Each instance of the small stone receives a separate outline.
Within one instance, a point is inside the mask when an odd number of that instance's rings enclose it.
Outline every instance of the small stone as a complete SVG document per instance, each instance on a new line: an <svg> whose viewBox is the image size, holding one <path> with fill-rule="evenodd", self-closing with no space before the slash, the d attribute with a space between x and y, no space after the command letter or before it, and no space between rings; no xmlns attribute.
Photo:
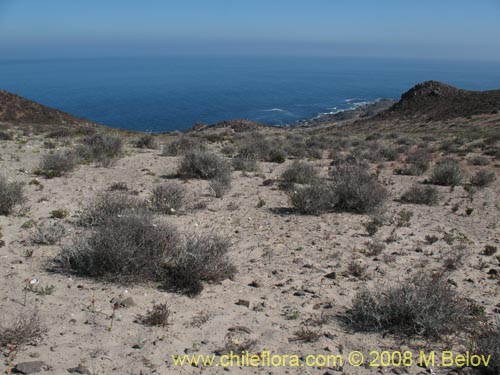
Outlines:
<svg viewBox="0 0 500 375"><path fill-rule="evenodd" d="M91 375L91 374L90 370L85 367L84 367L81 365L78 366L73 368L66 369L69 373L73 373L85 375Z"/></svg>
<svg viewBox="0 0 500 375"><path fill-rule="evenodd" d="M259 288L260 286L260 284L256 281L252 281L248 286L255 288Z"/></svg>
<svg viewBox="0 0 500 375"><path fill-rule="evenodd" d="M248 307L247 308L251 307L250 306L250 301L240 299L236 304L236 305Z"/></svg>
<svg viewBox="0 0 500 375"><path fill-rule="evenodd" d="M325 274L325 278L331 279L334 280L336 279L336 272L334 271L330 273L329 272L326 276Z"/></svg>
<svg viewBox="0 0 500 375"><path fill-rule="evenodd" d="M125 308L132 307L136 305L132 297L128 297L120 302L120 306Z"/></svg>
<svg viewBox="0 0 500 375"><path fill-rule="evenodd" d="M15 373L26 374L32 374L40 372L45 368L47 367L46 363L42 361L32 361L30 362L26 362L20 363L15 366L14 371Z"/></svg>

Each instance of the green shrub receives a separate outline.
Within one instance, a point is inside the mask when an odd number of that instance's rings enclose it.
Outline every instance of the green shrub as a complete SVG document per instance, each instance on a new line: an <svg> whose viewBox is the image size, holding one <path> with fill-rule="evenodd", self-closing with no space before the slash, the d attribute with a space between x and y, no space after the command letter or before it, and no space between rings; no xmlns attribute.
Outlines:
<svg viewBox="0 0 500 375"><path fill-rule="evenodd" d="M215 154L201 151L188 151L183 157L179 166L178 173L181 178L189 178L212 179L230 176L231 170L229 163L224 159Z"/></svg>

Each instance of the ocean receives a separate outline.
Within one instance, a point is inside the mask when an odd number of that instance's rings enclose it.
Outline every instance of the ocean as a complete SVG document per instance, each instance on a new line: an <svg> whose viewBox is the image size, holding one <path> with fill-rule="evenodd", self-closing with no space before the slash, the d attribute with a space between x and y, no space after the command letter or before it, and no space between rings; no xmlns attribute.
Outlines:
<svg viewBox="0 0 500 375"><path fill-rule="evenodd" d="M81 117L109 126L126 129L156 132L184 130L199 122L209 124L228 119L248 119L272 125L292 124L298 121L351 108L381 98L396 98L417 83L428 80L439 80L465 89L476 90L500 89L500 62L464 62L385 59L288 57L200 57L169 57L0 61L0 88Z"/></svg>

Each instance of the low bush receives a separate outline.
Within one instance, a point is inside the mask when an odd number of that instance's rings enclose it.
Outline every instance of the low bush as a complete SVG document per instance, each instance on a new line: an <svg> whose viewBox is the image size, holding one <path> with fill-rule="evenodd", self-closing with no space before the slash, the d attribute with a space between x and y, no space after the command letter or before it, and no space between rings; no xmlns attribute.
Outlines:
<svg viewBox="0 0 500 375"><path fill-rule="evenodd" d="M473 186L481 187L485 187L490 185L496 180L496 176L495 172L482 169L477 172L471 177L470 181Z"/></svg>
<svg viewBox="0 0 500 375"><path fill-rule="evenodd" d="M65 174L74 170L77 164L76 156L74 152L70 150L64 150L60 151L56 151L55 153L43 156L38 168L35 172L36 176L37 175L45 176L47 178L61 177Z"/></svg>
<svg viewBox="0 0 500 375"><path fill-rule="evenodd" d="M109 191L105 191L99 193L88 202L86 204L80 216L79 221L80 225L87 226L97 226L103 223L107 218L121 215L129 211L140 211L144 208L144 204L136 198L130 196L124 192L120 191L113 192Z"/></svg>
<svg viewBox="0 0 500 375"><path fill-rule="evenodd" d="M66 231L64 225L59 222L50 222L46 221L38 225L37 226L32 236L31 237L31 241L36 244L47 245L53 245L59 241L65 235Z"/></svg>
<svg viewBox="0 0 500 375"><path fill-rule="evenodd" d="M65 268L73 270L83 275L102 278L109 280L130 281L136 281L141 282L162 280L166 263L166 258L169 253L174 251L179 244L179 236L176 230L168 224L155 223L150 215L142 213L127 213L119 216L111 216L107 218L87 236L81 236L72 243L64 246L59 258L60 264Z"/></svg>
<svg viewBox="0 0 500 375"><path fill-rule="evenodd" d="M6 177L0 176L0 215L6 215L10 214L13 210L15 206L23 204L26 201L23 190L24 184L20 182L9 182Z"/></svg>
<svg viewBox="0 0 500 375"><path fill-rule="evenodd" d="M0 320L0 349L6 348L12 345L16 350L25 345L35 345L41 341L47 331L46 327L37 310L31 310L33 311L26 310L17 315L11 322L7 323Z"/></svg>
<svg viewBox="0 0 500 375"><path fill-rule="evenodd" d="M210 179L228 177L231 173L231 169L229 163L224 159L215 154L201 151L188 151L182 159L178 171L179 176L182 178L191 178Z"/></svg>
<svg viewBox="0 0 500 375"><path fill-rule="evenodd" d="M203 139L197 138L190 136L181 136L163 147L162 156L176 156L184 154L187 152L202 151L206 148Z"/></svg>
<svg viewBox="0 0 500 375"><path fill-rule="evenodd" d="M8 140L12 140L13 138L12 134L10 132L0 131L0 140L6 141Z"/></svg>
<svg viewBox="0 0 500 375"><path fill-rule="evenodd" d="M243 157L253 157L263 161L278 163L282 163L286 161L286 153L278 140L271 140L258 134L253 134L244 140L243 144L240 146L239 155Z"/></svg>
<svg viewBox="0 0 500 375"><path fill-rule="evenodd" d="M185 202L186 190L184 187L176 183L164 183L154 187L150 201L153 210L165 214L174 214L180 210L183 206Z"/></svg>
<svg viewBox="0 0 500 375"><path fill-rule="evenodd" d="M473 157L468 160L469 164L479 166L483 166L488 165L490 164L490 160L487 158L483 156L476 156L474 157Z"/></svg>
<svg viewBox="0 0 500 375"><path fill-rule="evenodd" d="M463 171L460 165L456 160L447 158L449 159L444 159L437 164L432 171L430 181L432 184L446 186L457 186L462 182L464 175Z"/></svg>
<svg viewBox="0 0 500 375"><path fill-rule="evenodd" d="M153 326L166 327L169 323L170 314L170 310L167 305L168 304L156 304L144 315L138 315L138 321L143 324L147 326Z"/></svg>
<svg viewBox="0 0 500 375"><path fill-rule="evenodd" d="M294 161L291 165L287 167L281 176L281 187L285 189L292 188L296 184L310 184L319 178L319 173L317 169L312 165L306 162Z"/></svg>
<svg viewBox="0 0 500 375"><path fill-rule="evenodd" d="M75 135L75 131L73 129L69 128L64 128L60 127L62 128L57 128L51 131L46 134L46 138L69 138Z"/></svg>
<svg viewBox="0 0 500 375"><path fill-rule="evenodd" d="M218 235L206 234L192 234L186 236L182 245L177 247L177 251L170 256L168 281L171 287L190 295L197 295L202 289L202 281L209 282L218 282L231 277L235 274L236 270L235 266L229 261L227 254L232 244L225 238Z"/></svg>
<svg viewBox="0 0 500 375"><path fill-rule="evenodd" d="M419 176L426 172L429 168L430 163L431 159L431 153L426 149L417 149L417 150L408 154L406 158L406 165L402 168L397 171L399 174L406 175L414 175Z"/></svg>
<svg viewBox="0 0 500 375"><path fill-rule="evenodd" d="M135 148L150 149L157 149L158 145L156 141L154 136L150 134L145 134L137 139L134 143Z"/></svg>
<svg viewBox="0 0 500 375"><path fill-rule="evenodd" d="M474 353L486 357L491 356L487 367L481 368L485 374L495 375L500 373L500 321L498 320L487 326L474 335L472 341Z"/></svg>
<svg viewBox="0 0 500 375"><path fill-rule="evenodd" d="M323 212L332 210L335 204L335 198L331 184L324 181L319 181L312 185L300 187L288 190L288 194L290 201L290 203L294 210L299 213L309 215L317 215Z"/></svg>
<svg viewBox="0 0 500 375"><path fill-rule="evenodd" d="M230 190L231 186L231 180L230 175L221 175L221 176L214 178L210 181L210 189L216 198L221 198Z"/></svg>
<svg viewBox="0 0 500 375"><path fill-rule="evenodd" d="M246 155L248 156L241 155L237 155L232 161L233 168L238 171L247 172L254 172L258 171L258 169L257 158L253 155Z"/></svg>
<svg viewBox="0 0 500 375"><path fill-rule="evenodd" d="M110 159L112 159L121 155L123 148L123 141L121 138L109 135L99 133L94 135L83 138L82 142L83 143L76 148L77 155L85 162L99 162L104 164L108 164Z"/></svg>
<svg viewBox="0 0 500 375"><path fill-rule="evenodd" d="M386 201L388 194L384 186L380 183L375 175L372 175L363 163L342 163L333 167L331 171L332 181L335 199L335 209L342 211L364 213L369 212L380 206Z"/></svg>
<svg viewBox="0 0 500 375"><path fill-rule="evenodd" d="M431 186L422 186L416 184L411 187L401 196L401 200L403 203L418 204L432 205L436 204L439 200L439 194L436 188Z"/></svg>
<svg viewBox="0 0 500 375"><path fill-rule="evenodd" d="M369 331L392 330L409 335L417 335L436 338L465 329L471 325L467 301L457 295L444 274L438 275L423 275L414 277L394 287L371 290L366 289L358 292L354 298L352 308L348 314L350 324L356 329L363 331Z"/></svg>

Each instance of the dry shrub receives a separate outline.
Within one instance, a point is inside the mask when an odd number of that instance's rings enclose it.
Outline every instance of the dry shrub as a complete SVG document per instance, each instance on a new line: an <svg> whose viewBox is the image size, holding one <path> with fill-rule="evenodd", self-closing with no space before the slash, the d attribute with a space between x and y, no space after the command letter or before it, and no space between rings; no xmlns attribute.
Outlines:
<svg viewBox="0 0 500 375"><path fill-rule="evenodd" d="M462 182L464 175L463 171L460 165L457 161L453 159L448 158L440 161L434 168L431 175L430 181L432 184L446 186L457 186Z"/></svg>
<svg viewBox="0 0 500 375"><path fill-rule="evenodd" d="M11 133L9 132L0 131L0 140L5 141L14 139L13 138L13 137Z"/></svg>
<svg viewBox="0 0 500 375"><path fill-rule="evenodd" d="M154 136L150 134L145 134L137 139L134 143L135 148L148 149L156 149L158 148L158 144L156 141Z"/></svg>
<svg viewBox="0 0 500 375"><path fill-rule="evenodd" d="M292 188L296 184L310 184L314 182L319 177L319 173L317 169L312 165L306 162L294 161L291 165L287 167L281 176L281 188L286 189Z"/></svg>
<svg viewBox="0 0 500 375"><path fill-rule="evenodd" d="M496 375L500 373L500 321L496 320L494 323L487 326L474 335L472 341L474 353L485 357L492 356L487 367L480 369L486 374Z"/></svg>
<svg viewBox="0 0 500 375"><path fill-rule="evenodd" d="M316 215L333 209L335 202L335 197L330 183L323 181L319 181L313 185L298 187L292 190L288 190L288 194L291 205L296 212L308 215Z"/></svg>
<svg viewBox="0 0 500 375"><path fill-rule="evenodd" d="M0 175L0 215L7 215L11 213L16 205L19 205L24 203L26 199L25 198L23 190L24 184L20 182L10 182L4 177Z"/></svg>
<svg viewBox="0 0 500 375"><path fill-rule="evenodd" d="M82 140L82 144L77 147L76 151L79 157L85 162L99 162L106 166L110 163L110 160L121 155L123 148L123 141L121 138L109 135L99 133L94 135L86 137Z"/></svg>
<svg viewBox="0 0 500 375"><path fill-rule="evenodd" d="M139 211L145 207L142 202L124 192L120 191L113 192L109 191L104 191L99 193L86 204L80 216L80 224L84 226L96 226L101 224L108 218L117 216L125 213L128 211Z"/></svg>
<svg viewBox="0 0 500 375"><path fill-rule="evenodd" d="M36 244L47 245L53 245L59 241L66 234L66 230L63 224L59 222L51 222L45 221L37 226L34 232L31 237L31 241Z"/></svg>
<svg viewBox="0 0 500 375"><path fill-rule="evenodd" d="M244 156L242 155L238 155L233 159L232 164L234 169L238 171L247 172L254 172L258 171L258 167L257 160L256 156L252 155L248 155Z"/></svg>
<svg viewBox="0 0 500 375"><path fill-rule="evenodd" d="M167 305L168 304L157 304L153 305L152 309L148 311L145 315L138 315L138 321L143 324L149 326L155 326L164 327L168 326L169 322L170 314L170 310Z"/></svg>
<svg viewBox="0 0 500 375"><path fill-rule="evenodd" d="M431 186L423 186L415 184L411 187L402 195L401 200L403 203L418 204L432 205L436 204L439 200L439 194L436 188Z"/></svg>
<svg viewBox="0 0 500 375"><path fill-rule="evenodd" d="M271 140L260 134L252 134L243 140L243 144L240 146L239 155L241 157L252 157L264 161L278 163L283 163L286 159L286 154L281 144L278 140Z"/></svg>
<svg viewBox="0 0 500 375"><path fill-rule="evenodd" d="M62 150L54 153L43 156L38 168L35 172L35 174L44 176L48 178L60 177L66 173L73 171L77 164L76 156L74 152L70 150Z"/></svg>
<svg viewBox="0 0 500 375"><path fill-rule="evenodd" d="M212 179L230 175L231 171L229 163L224 159L215 154L201 151L188 151L182 159L178 171L179 176L183 178L189 178Z"/></svg>
<svg viewBox="0 0 500 375"><path fill-rule="evenodd" d="M169 280L168 284L174 289L185 293L189 295L195 295L201 292L202 288L201 281L212 282L217 282L231 277L235 274L236 270L235 266L229 261L227 254L231 246L230 242L222 236L209 234L191 234L186 236L182 245L177 247L177 251L171 254L169 264Z"/></svg>
<svg viewBox="0 0 500 375"><path fill-rule="evenodd" d="M203 151L205 148L204 140L190 136L181 136L163 147L162 156L175 156L182 155L188 152L199 151Z"/></svg>
<svg viewBox="0 0 500 375"><path fill-rule="evenodd" d="M333 188L335 199L335 209L342 211L363 213L370 212L380 206L386 201L388 194L384 186L380 183L375 175L372 175L363 163L342 163L333 167L331 171Z"/></svg>
<svg viewBox="0 0 500 375"><path fill-rule="evenodd" d="M362 331L372 331L391 330L409 335L418 335L437 338L463 330L470 326L473 322L469 315L468 302L459 296L448 282L445 274L432 275L424 274L409 279L396 286L377 290L370 290L366 289L358 292L354 298L352 307L348 314L350 326Z"/></svg>
<svg viewBox="0 0 500 375"><path fill-rule="evenodd" d="M174 214L178 211L184 206L186 193L186 189L182 186L176 183L171 182L158 185L154 187L150 201L152 207L154 211L159 212L165 214Z"/></svg>
<svg viewBox="0 0 500 375"><path fill-rule="evenodd" d="M128 213L123 215L106 218L104 222L86 236L81 236L72 243L64 247L59 259L62 266L75 271L83 275L113 280L128 281L160 281L164 272L165 260L168 253L174 250L179 243L179 237L177 231L172 226L154 222L150 215L143 213Z"/></svg>
<svg viewBox="0 0 500 375"><path fill-rule="evenodd" d="M424 148L425 149L418 149L413 152L409 153L406 158L406 165L402 168L397 171L399 174L408 175L421 175L426 172L429 168L430 163L432 155L428 150Z"/></svg>
<svg viewBox="0 0 500 375"><path fill-rule="evenodd" d="M482 169L478 171L471 177L470 181L473 186L480 187L486 187L490 185L496 180L496 176L495 172L491 171L488 171L484 169Z"/></svg>
<svg viewBox="0 0 500 375"><path fill-rule="evenodd" d="M10 346L19 347L24 345L35 344L39 342L47 332L47 330L37 310L28 311L28 310L18 314L14 320L8 323L1 321L0 324L0 349Z"/></svg>

